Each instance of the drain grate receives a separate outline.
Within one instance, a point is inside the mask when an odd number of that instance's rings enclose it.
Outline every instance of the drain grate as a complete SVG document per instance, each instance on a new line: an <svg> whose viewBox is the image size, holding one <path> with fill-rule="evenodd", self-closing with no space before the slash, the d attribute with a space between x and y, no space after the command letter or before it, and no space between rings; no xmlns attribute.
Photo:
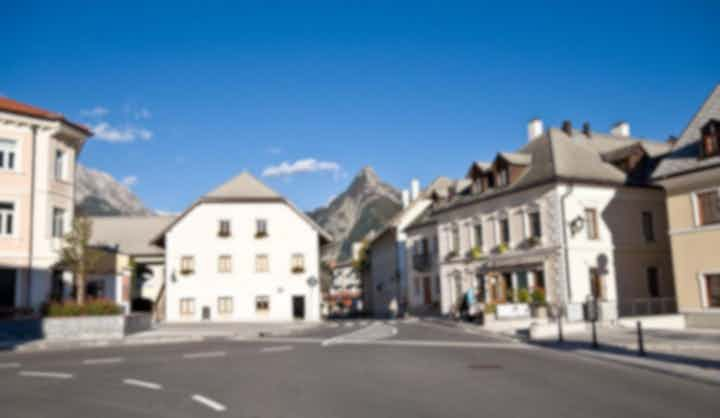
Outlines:
<svg viewBox="0 0 720 418"><path fill-rule="evenodd" d="M472 370L496 370L501 369L503 368L499 365L493 364L472 364L468 365L468 368Z"/></svg>

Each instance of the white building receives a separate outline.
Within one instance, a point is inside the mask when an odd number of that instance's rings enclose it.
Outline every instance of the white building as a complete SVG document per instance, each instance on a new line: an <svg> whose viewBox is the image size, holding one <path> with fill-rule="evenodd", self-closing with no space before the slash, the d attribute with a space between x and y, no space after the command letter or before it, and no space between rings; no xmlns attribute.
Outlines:
<svg viewBox="0 0 720 418"><path fill-rule="evenodd" d="M528 143L515 153L499 153L492 163L474 163L466 176L472 183L470 188L449 193L448 198L437 197L436 202L408 230L408 248L438 237L437 268L416 262L410 273L410 283L427 283L437 273L442 296L438 311L447 315L458 308L463 294L472 287L481 302L500 304L513 302L538 288L543 289L549 302L563 306L570 319L582 319L584 305L592 294L598 298L601 319L613 319L620 315L641 314L646 306L655 306L660 311L674 311L675 304L663 191L649 184L649 176L659 159L670 149L668 144L631 138L626 123L609 134L593 132L587 126L581 131L573 130L568 122L563 128L543 131L541 121L535 120L530 122ZM411 289L411 294L422 295L424 291Z"/></svg>
<svg viewBox="0 0 720 418"><path fill-rule="evenodd" d="M58 265L64 235L69 231L74 214L74 197L75 167L77 158L91 132L88 128L68 120L60 114L45 110L9 99L0 97L0 316L13 315L23 311L37 310L49 299L60 300L70 295L72 284L72 276Z"/></svg>
<svg viewBox="0 0 720 418"><path fill-rule="evenodd" d="M202 197L184 212L153 241L165 248L165 304L167 321L285 321L295 319L319 320L321 298L319 282L319 247L322 241L330 241L330 236L287 200L247 173L243 173Z"/></svg>

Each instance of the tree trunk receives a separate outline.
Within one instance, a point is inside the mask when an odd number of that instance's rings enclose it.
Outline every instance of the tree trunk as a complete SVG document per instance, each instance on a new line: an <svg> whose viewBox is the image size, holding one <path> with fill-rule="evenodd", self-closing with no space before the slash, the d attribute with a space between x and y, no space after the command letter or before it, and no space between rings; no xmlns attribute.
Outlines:
<svg viewBox="0 0 720 418"><path fill-rule="evenodd" d="M83 267L80 267L75 275L76 297L76 303L82 306L85 302L86 283L85 271Z"/></svg>

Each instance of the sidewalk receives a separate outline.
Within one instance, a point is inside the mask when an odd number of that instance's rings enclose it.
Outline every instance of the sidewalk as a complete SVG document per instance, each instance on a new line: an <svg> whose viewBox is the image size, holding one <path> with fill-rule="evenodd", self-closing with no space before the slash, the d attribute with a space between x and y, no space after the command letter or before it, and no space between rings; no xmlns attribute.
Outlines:
<svg viewBox="0 0 720 418"><path fill-rule="evenodd" d="M72 339L51 341L47 340L0 341L0 350L23 352L28 352L50 350L65 350L85 348L132 346L197 342L209 339L231 339L254 338L260 336L288 336L298 332L327 325L322 322L289 322L267 323L199 323L165 324L158 324L151 330L130 335L120 339Z"/></svg>

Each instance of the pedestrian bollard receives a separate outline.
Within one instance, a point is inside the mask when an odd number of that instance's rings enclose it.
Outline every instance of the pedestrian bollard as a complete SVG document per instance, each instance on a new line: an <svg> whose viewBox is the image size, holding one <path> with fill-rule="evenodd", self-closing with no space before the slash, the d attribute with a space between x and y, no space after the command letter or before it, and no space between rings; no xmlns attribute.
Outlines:
<svg viewBox="0 0 720 418"><path fill-rule="evenodd" d="M594 319L591 323L592 325L592 348L597 349L598 347L597 335L596 328L596 322Z"/></svg>
<svg viewBox="0 0 720 418"><path fill-rule="evenodd" d="M643 334L641 321L637 321L637 328L638 350L638 355L642 356L646 356L646 351L645 353Z"/></svg>
<svg viewBox="0 0 720 418"><path fill-rule="evenodd" d="M558 311L558 343L563 343L564 341L563 331L562 324L562 308L559 308Z"/></svg>

